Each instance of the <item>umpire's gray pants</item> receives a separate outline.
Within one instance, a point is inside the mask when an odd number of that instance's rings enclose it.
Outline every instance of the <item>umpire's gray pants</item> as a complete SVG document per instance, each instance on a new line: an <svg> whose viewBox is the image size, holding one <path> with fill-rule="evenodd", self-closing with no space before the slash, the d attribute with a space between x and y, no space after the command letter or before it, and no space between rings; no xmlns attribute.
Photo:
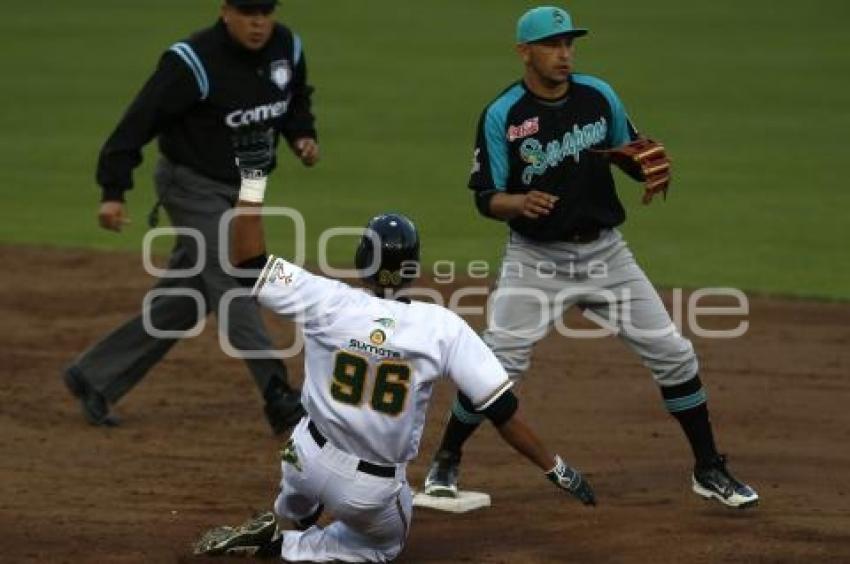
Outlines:
<svg viewBox="0 0 850 564"><path fill-rule="evenodd" d="M609 334L617 334L638 354L661 386L677 385L694 377L699 369L692 343L679 333L655 290L629 250L618 230L603 230L599 240L586 244L560 242L540 243L512 233L506 247L497 288L491 295L488 306L488 327L483 337L512 379L517 379L528 369L533 346L555 326L565 336L591 336L586 328L582 334L566 326L562 319L565 311L574 304L582 307L588 316L607 327Z"/></svg>
<svg viewBox="0 0 850 564"><path fill-rule="evenodd" d="M163 158L158 163L155 175L155 186L173 226L192 228L200 232L206 244L205 266L199 274L184 278L162 278L154 289L187 288L197 290L205 300L205 315L211 311L217 312L222 295L229 290L239 287L238 283L222 269L219 259L219 221L223 213L233 207L238 188L206 178L183 166L176 165ZM115 403L146 375L149 369L167 353L177 340L173 338L156 338L146 331L141 314L115 330L78 357L74 363L89 383L111 403ZM230 303L227 335L232 346L239 350L269 350L273 348L262 322L256 303L248 298L236 298ZM160 295L151 301L148 313L151 325L159 331L187 331L199 322L197 301L184 295ZM245 360L262 394L273 380L286 379L286 370L281 361L273 358ZM176 239L169 261L168 269L189 269L198 263L198 246L193 238L180 235Z"/></svg>

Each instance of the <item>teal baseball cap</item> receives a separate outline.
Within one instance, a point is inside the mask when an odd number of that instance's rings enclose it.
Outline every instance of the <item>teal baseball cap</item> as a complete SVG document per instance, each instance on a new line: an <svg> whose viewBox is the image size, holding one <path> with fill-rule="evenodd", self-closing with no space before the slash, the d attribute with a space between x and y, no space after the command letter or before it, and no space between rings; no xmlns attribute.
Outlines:
<svg viewBox="0 0 850 564"><path fill-rule="evenodd" d="M566 10L552 6L542 6L527 11L519 19L517 25L517 44L534 42L557 35L570 35L574 37L584 36L588 33L587 29L573 27L572 18Z"/></svg>

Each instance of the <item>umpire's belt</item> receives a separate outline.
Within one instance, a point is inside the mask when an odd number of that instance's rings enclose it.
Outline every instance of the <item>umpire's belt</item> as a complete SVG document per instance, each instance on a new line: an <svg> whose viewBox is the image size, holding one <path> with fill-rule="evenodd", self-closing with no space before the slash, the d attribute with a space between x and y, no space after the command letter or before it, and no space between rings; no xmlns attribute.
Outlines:
<svg viewBox="0 0 850 564"><path fill-rule="evenodd" d="M387 466L379 465L360 459L357 465L357 470L364 473L379 477L388 478L394 478L396 475L396 468L393 466ZM308 430L316 443L319 447L323 447L327 443L327 439L320 432L312 420L308 421Z"/></svg>

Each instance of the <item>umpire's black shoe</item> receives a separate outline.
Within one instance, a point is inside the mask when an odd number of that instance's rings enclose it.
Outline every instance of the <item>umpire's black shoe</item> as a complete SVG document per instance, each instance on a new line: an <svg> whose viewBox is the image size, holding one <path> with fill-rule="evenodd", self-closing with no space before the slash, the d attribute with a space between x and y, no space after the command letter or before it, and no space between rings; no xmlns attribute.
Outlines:
<svg viewBox="0 0 850 564"><path fill-rule="evenodd" d="M110 427L118 425L118 421L114 416L110 415L108 405L103 395L98 392L87 382L82 374L77 368L72 366L67 369L64 375L64 381L68 389L80 402L83 414L89 423L96 426L105 426Z"/></svg>
<svg viewBox="0 0 850 564"><path fill-rule="evenodd" d="M264 410L267 419L274 433L278 435L285 433L297 424L305 414L301 401L301 395L300 390L293 389L288 391L282 392L271 398L266 399Z"/></svg>
<svg viewBox="0 0 850 564"><path fill-rule="evenodd" d="M718 455L715 459L706 464L697 464L694 469L692 480L693 491L705 499L715 499L727 506L737 508L744 508L756 506L760 498L754 489L736 479L726 468L726 456Z"/></svg>

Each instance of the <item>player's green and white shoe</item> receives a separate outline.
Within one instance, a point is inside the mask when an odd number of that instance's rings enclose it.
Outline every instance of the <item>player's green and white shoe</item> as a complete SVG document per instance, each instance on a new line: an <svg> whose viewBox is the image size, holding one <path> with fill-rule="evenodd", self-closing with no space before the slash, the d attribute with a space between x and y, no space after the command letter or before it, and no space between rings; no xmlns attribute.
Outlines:
<svg viewBox="0 0 850 564"><path fill-rule="evenodd" d="M756 506L759 501L759 496L753 488L737 480L726 468L726 457L721 455L709 464L695 466L692 478L692 488L695 493L706 499L714 499L727 506L737 508L746 508Z"/></svg>
<svg viewBox="0 0 850 564"><path fill-rule="evenodd" d="M444 450L437 452L433 460L424 485L424 493L429 496L456 498L458 495L458 481L460 461L460 455L455 454Z"/></svg>
<svg viewBox="0 0 850 564"><path fill-rule="evenodd" d="M282 537L278 530L275 515L271 512L267 512L250 519L237 527L223 526L214 528L206 531L195 545L194 550L194 555L247 555L261 557L280 557Z"/></svg>

